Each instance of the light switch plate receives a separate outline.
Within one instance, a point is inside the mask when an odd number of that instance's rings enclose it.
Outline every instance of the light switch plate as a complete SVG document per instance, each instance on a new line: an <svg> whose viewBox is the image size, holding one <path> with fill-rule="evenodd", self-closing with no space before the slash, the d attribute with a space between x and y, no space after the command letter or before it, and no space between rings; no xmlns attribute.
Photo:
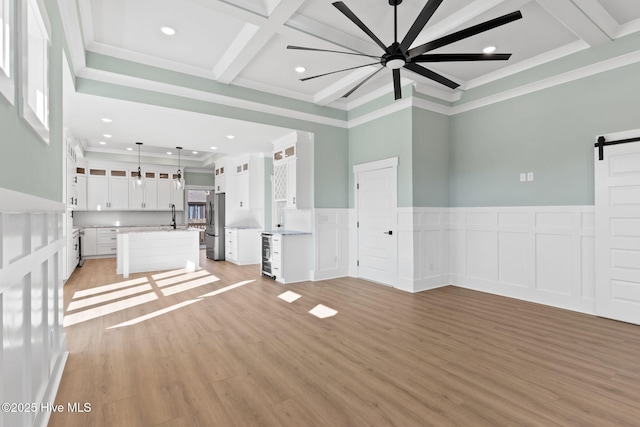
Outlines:
<svg viewBox="0 0 640 427"><path fill-rule="evenodd" d="M533 172L529 172L528 174L527 172L527 178L526 176L527 181L534 181L534 174Z"/></svg>
<svg viewBox="0 0 640 427"><path fill-rule="evenodd" d="M520 182L525 182L527 177L526 174L527 173L520 173Z"/></svg>

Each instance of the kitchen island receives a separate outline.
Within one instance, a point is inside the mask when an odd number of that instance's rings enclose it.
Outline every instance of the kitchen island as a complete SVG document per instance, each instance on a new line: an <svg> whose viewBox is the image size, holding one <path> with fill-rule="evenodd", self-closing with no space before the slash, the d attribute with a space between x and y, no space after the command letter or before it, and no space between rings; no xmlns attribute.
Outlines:
<svg viewBox="0 0 640 427"><path fill-rule="evenodd" d="M127 228L123 227L118 229L117 240L117 274L122 274L124 278L128 278L130 273L178 269L185 269L189 271L195 271L199 269L199 258L200 254L199 239L199 229L162 227L155 228L149 227L135 227Z"/></svg>

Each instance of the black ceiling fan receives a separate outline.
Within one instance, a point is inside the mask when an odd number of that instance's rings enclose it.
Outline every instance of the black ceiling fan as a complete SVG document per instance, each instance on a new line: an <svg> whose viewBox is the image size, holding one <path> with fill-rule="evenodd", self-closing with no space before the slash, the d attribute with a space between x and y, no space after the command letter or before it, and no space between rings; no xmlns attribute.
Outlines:
<svg viewBox="0 0 640 427"><path fill-rule="evenodd" d="M438 62L508 60L512 54L496 53L472 53L426 54L431 51L522 18L521 11L513 12L447 35L411 49L412 44L444 0L428 0L426 4L403 39L398 43L397 30L397 6L401 4L403 0L388 0L390 5L394 7L394 42L387 47L341 0L332 3L337 9L367 34L385 52L380 56L370 55L359 53L330 50L288 45L287 49L338 53L375 58L376 62L299 79L304 81L341 72L378 64L383 65L342 96L347 97L363 85L384 68L392 69L395 100L401 99L400 74L400 68L404 68L444 85L452 89L458 88L458 84L439 74L418 64L421 63Z"/></svg>

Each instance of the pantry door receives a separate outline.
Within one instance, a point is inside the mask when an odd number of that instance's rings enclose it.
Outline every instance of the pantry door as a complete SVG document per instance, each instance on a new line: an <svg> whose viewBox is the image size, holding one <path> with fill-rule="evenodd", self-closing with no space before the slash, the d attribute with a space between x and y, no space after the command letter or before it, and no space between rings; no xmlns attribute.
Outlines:
<svg viewBox="0 0 640 427"><path fill-rule="evenodd" d="M603 150L603 160L600 160L600 149L595 147L595 197L596 231L596 315L640 325L640 141L607 146ZM607 141L631 139L640 136L640 130L634 134L619 134L606 137Z"/></svg>
<svg viewBox="0 0 640 427"><path fill-rule="evenodd" d="M397 282L397 231L395 218L397 207L397 158L390 159L354 166L355 188L355 200L357 216L357 236L358 244L357 265L358 277L371 281L391 286L395 286Z"/></svg>

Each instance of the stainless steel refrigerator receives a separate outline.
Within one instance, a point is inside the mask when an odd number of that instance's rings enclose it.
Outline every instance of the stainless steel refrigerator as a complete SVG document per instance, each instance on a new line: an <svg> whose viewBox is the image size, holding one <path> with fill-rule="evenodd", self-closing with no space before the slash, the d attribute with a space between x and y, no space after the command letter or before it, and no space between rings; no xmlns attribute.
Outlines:
<svg viewBox="0 0 640 427"><path fill-rule="evenodd" d="M205 234L206 256L214 260L225 260L225 236L224 232L225 226L225 193L219 193L215 194L212 192L207 196L206 205L206 230Z"/></svg>

